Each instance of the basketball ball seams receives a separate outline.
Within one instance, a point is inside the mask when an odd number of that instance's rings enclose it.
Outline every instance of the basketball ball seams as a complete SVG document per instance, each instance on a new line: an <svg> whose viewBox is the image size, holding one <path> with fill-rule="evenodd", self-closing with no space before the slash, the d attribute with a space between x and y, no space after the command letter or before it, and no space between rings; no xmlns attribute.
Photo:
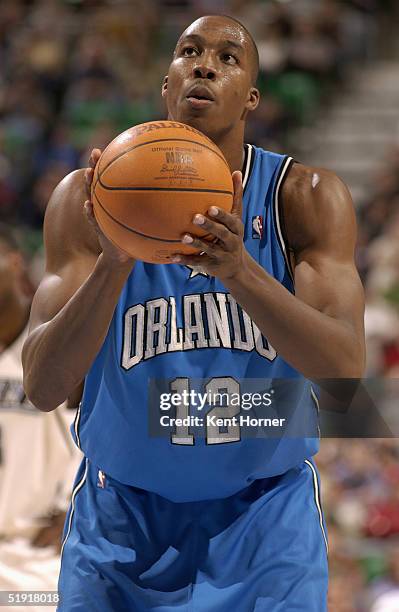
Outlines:
<svg viewBox="0 0 399 612"><path fill-rule="evenodd" d="M126 251L123 247L117 244L112 238L113 237L107 237L107 238L111 243L130 257L132 257L132 255ZM99 218L95 215L96 220L99 226L101 231L105 234L103 226ZM100 207L105 211L103 212L107 213L107 211L103 209L103 208L99 202ZM98 197L97 200L98 202Z"/></svg>
<svg viewBox="0 0 399 612"><path fill-rule="evenodd" d="M105 214L114 222L118 225L131 232L144 238L154 240L161 242L172 243L176 243L181 244L181 239L168 239L160 238L150 235L145 234L128 226L114 217L101 203L96 193L93 194L98 204Z"/></svg>
<svg viewBox="0 0 399 612"><path fill-rule="evenodd" d="M99 199L96 194L94 194L95 199L96 199L98 204L105 214L113 221L125 229L142 237L162 242L173 243L181 243L181 240L177 239L166 239L160 238L150 235L145 234L126 225L121 222L117 219L113 217L113 216L101 203ZM208 233L200 237L203 240L207 240L214 239L214 235ZM97 220L98 221L101 229L101 223Z"/></svg>
<svg viewBox="0 0 399 612"><path fill-rule="evenodd" d="M162 138L144 142L136 144L128 148L122 153L119 154L114 157L107 163L103 169L97 171L100 178L111 165L119 159L128 153L140 147L150 145L161 142L186 142L202 147L211 151L220 159L221 159L226 166L231 171L223 155L219 154L215 149L200 142L188 139L180 138ZM106 153L107 149L104 149L103 155Z"/></svg>
<svg viewBox="0 0 399 612"><path fill-rule="evenodd" d="M176 187L143 187L145 186L137 187L117 187L109 186L102 182L101 177L99 177L98 181L102 188L107 191L137 191L160 192L188 192L205 193L209 193L227 195L233 195L233 192L228 190L223 190L200 188L194 188L184 187L180 188Z"/></svg>

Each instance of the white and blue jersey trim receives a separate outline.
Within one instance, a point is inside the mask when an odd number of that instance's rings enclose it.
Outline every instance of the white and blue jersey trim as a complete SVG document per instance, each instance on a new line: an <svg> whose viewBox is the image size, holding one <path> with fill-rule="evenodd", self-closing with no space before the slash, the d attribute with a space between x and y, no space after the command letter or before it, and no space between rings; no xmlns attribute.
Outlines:
<svg viewBox="0 0 399 612"><path fill-rule="evenodd" d="M253 163L254 153L252 145L246 143L245 148L245 155L243 167L242 172L242 181L244 191L250 176Z"/></svg>
<svg viewBox="0 0 399 612"><path fill-rule="evenodd" d="M282 219L280 219L281 203L281 190L289 171L294 161L292 157L286 157L280 168L275 187L273 199L274 211L274 215L276 231L281 251L285 260L286 266L292 281L294 284L294 273L292 268L284 234Z"/></svg>
<svg viewBox="0 0 399 612"><path fill-rule="evenodd" d="M68 525L66 534L64 539L62 543L60 555L61 563L62 561L62 557L64 548L70 534L72 526L72 522L75 511L75 501L77 493L81 490L86 481L89 463L87 457L85 460L85 469L82 478L78 482L74 488L72 493L71 500L71 506L69 515L68 520Z"/></svg>
<svg viewBox="0 0 399 612"><path fill-rule="evenodd" d="M323 516L320 496L320 492L317 475L315 468L311 462L307 459L303 462L311 469L313 477L314 493L314 498L318 513L320 526L325 544L327 555L329 550L327 538L323 522Z"/></svg>
<svg viewBox="0 0 399 612"><path fill-rule="evenodd" d="M81 415L82 401L79 404L75 417L73 425L73 427L75 438L76 443L79 449L81 449L81 446L79 434L79 428Z"/></svg>
<svg viewBox="0 0 399 612"><path fill-rule="evenodd" d="M275 231L280 249L283 256L290 279L294 284L294 272L291 264L288 247L286 240L284 224L282 216L282 212L281 191L285 180L295 160L291 156L286 156L283 160L279 169L275 184L273 195L273 212L275 223ZM245 155L242 172L244 193L246 187L249 182L253 165L254 165L255 153L253 146L249 144L245 144Z"/></svg>

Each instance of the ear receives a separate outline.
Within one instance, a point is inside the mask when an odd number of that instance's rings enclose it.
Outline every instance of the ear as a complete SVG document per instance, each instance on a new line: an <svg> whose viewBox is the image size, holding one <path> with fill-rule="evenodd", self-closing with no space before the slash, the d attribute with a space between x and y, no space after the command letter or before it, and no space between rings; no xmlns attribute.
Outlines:
<svg viewBox="0 0 399 612"><path fill-rule="evenodd" d="M164 100L167 96L167 89L168 79L168 75L166 75L163 80L163 82L161 92L162 98L164 98Z"/></svg>
<svg viewBox="0 0 399 612"><path fill-rule="evenodd" d="M252 87L249 91L248 97L246 105L246 109L249 111L253 111L258 107L260 99L260 93L258 89L254 87Z"/></svg>

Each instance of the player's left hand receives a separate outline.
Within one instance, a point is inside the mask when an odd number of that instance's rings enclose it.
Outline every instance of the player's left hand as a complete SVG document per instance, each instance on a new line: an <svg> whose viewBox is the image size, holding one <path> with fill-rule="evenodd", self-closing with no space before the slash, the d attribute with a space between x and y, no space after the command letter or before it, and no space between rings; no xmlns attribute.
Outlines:
<svg viewBox="0 0 399 612"><path fill-rule="evenodd" d="M242 198L243 194L242 175L240 171L236 171L232 174L234 193L232 211L229 213L215 206L210 207L207 213L209 217L199 214L195 215L193 223L213 236L215 240L203 240L190 234L185 234L182 239L183 244L188 244L200 250L202 254L196 255L185 255L177 252L172 258L172 262L199 268L205 272L222 280L226 280L233 277L242 267L244 258L247 253L243 242L244 228L242 221Z"/></svg>

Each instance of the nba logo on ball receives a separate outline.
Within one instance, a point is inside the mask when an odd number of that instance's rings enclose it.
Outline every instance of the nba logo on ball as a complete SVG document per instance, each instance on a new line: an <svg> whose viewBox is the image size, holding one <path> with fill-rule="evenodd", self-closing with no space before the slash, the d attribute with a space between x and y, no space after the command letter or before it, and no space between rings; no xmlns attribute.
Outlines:
<svg viewBox="0 0 399 612"><path fill-rule="evenodd" d="M263 218L261 215L257 215L252 217L252 238L255 239L261 239L263 236Z"/></svg>

